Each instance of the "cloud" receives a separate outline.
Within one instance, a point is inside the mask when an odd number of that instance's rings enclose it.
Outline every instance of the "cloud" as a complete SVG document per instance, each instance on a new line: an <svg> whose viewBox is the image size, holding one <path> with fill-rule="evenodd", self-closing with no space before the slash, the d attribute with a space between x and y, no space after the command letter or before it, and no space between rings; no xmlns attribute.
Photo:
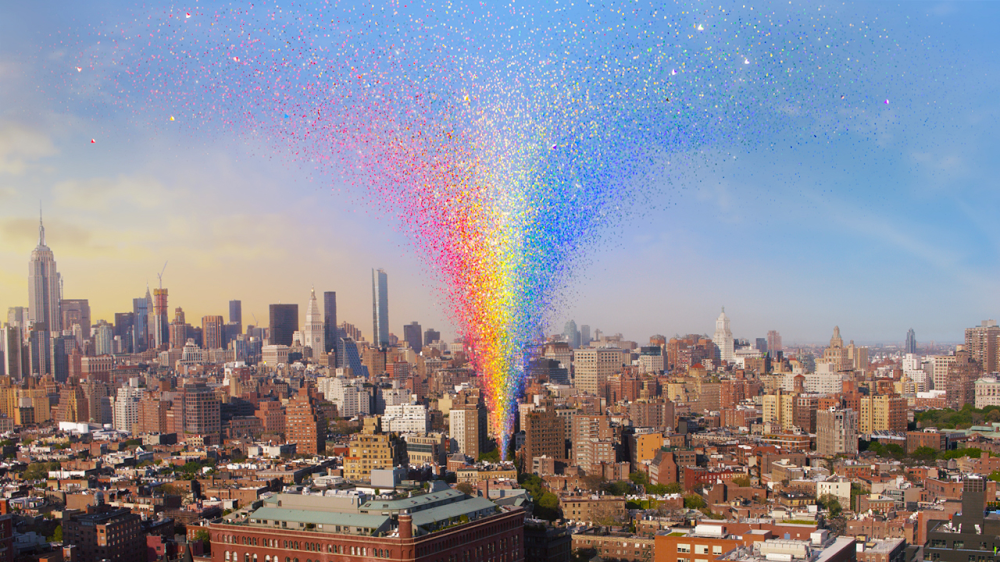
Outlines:
<svg viewBox="0 0 1000 562"><path fill-rule="evenodd" d="M36 245L39 237L39 225L36 220L25 218L9 218L0 220L0 240L14 248L19 248L23 249L32 248ZM74 224L49 219L46 223L46 243L50 246L60 246L70 248L82 248L90 246L92 235L89 230Z"/></svg>
<svg viewBox="0 0 1000 562"><path fill-rule="evenodd" d="M954 173L966 171L966 162L962 157L956 154L940 154L929 152L913 152L912 157L913 161L921 166L931 170Z"/></svg>
<svg viewBox="0 0 1000 562"><path fill-rule="evenodd" d="M184 198L184 192L175 189L171 195L158 180L149 177L120 175L116 178L94 178L86 180L68 180L56 184L52 190L56 204L62 207L92 211L106 210L110 207L129 207L141 210L147 210L159 207L172 198Z"/></svg>
<svg viewBox="0 0 1000 562"><path fill-rule="evenodd" d="M46 156L58 153L48 136L38 131L17 123L6 122L0 125L0 174L22 175L26 170L30 162Z"/></svg>

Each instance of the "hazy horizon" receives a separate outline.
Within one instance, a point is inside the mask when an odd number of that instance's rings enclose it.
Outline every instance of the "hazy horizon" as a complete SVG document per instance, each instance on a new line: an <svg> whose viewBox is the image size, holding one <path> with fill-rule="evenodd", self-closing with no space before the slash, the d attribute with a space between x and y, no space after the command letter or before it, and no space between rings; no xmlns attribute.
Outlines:
<svg viewBox="0 0 1000 562"><path fill-rule="evenodd" d="M724 305L735 337L750 340L777 329L785 342L825 342L838 324L845 341L901 343L912 327L919 342L963 342L964 329L1000 315L1000 297L995 290L1000 239L990 213L1000 202L995 187L998 140L996 91L1000 90L999 39L991 27L1000 15L1000 5L988 2L921 2L890 6L880 3L846 3L841 25L874 18L896 44L897 63L916 76L897 91L871 92L871 97L912 100L857 134L823 146L730 146L689 157L682 181L658 186L659 199L624 213L619 231L595 241L567 290L567 305L545 331L557 334L568 319L642 343L654 334L710 333ZM193 326L209 313L228 317L228 300L243 301L243 322L267 324L268 303L298 303L302 323L310 290L337 292L338 320L351 322L371 337L371 268L384 268L389 276L389 329L401 338L403 325L415 321L455 338L436 280L394 221L371 208L338 177L322 177L287 159L251 132L205 134L179 120L150 127L133 119L134 109L109 103L96 94L86 97L89 75L75 68L81 54L70 49L113 20L142 13L107 1L83 5L44 1L0 6L0 169L0 311L28 304L28 260L37 242L39 202L44 210L46 234L65 284L64 298L89 298L94 321L132 310L132 298L144 296L165 263L171 320L179 305ZM779 3L761 2L754 6L778 10Z"/></svg>

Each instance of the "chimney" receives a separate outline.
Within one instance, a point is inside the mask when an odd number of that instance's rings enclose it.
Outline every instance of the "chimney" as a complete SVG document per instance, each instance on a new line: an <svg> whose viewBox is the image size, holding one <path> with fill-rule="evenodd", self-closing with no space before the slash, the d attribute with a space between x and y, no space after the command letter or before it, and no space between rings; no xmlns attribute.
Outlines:
<svg viewBox="0 0 1000 562"><path fill-rule="evenodd" d="M412 516L405 510L400 512L398 519L399 527L399 537L402 539L412 539Z"/></svg>

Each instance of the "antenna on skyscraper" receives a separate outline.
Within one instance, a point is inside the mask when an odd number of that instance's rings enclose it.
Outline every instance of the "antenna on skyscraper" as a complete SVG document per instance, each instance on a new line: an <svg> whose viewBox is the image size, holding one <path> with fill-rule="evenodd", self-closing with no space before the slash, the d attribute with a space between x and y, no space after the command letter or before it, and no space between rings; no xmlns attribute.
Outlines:
<svg viewBox="0 0 1000 562"><path fill-rule="evenodd" d="M166 261L160 274L158 274L159 283L159 287L162 291L163 288L162 283L162 278L163 274L165 271L168 261L167 263Z"/></svg>

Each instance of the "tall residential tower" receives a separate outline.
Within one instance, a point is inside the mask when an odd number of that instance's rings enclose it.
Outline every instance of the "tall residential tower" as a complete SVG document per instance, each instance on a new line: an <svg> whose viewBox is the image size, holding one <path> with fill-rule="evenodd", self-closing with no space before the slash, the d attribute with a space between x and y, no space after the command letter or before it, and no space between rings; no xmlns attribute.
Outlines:
<svg viewBox="0 0 1000 562"><path fill-rule="evenodd" d="M373 309L373 345L377 348L383 348L390 345L389 336L388 317L387 276L384 270L380 268L372 271Z"/></svg>

